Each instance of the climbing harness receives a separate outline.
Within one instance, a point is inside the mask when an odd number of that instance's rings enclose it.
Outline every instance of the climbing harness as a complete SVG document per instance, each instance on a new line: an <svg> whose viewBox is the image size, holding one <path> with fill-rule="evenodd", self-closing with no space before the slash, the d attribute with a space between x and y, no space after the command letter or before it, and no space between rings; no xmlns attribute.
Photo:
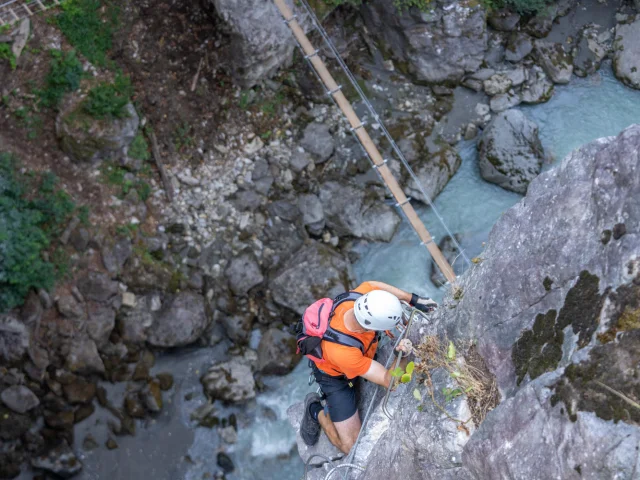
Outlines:
<svg viewBox="0 0 640 480"><path fill-rule="evenodd" d="M364 417L359 434L344 463L337 465L328 457L320 454L315 454L309 457L305 463L305 470L303 480L307 479L308 469L312 459L316 457L320 457L325 459L334 467L325 475L325 480L329 478L340 469L346 469L342 479L346 480L347 471L351 468L364 471L363 467L356 465L352 463L356 450L373 408L379 389L376 389L371 399ZM398 366L400 359L404 356L402 352L398 352L397 356L395 355L396 349L404 339L406 339L416 317L423 317L426 321L426 314L411 306L407 302L402 302L403 310L403 319L406 320L406 324L400 324L396 327L400 332L393 346L392 352L384 364L384 368L388 369L393 359L396 358L396 366ZM387 387L382 409L387 417L393 420L393 415L387 410L387 404L394 381ZM313 383L311 374L309 381L309 386ZM321 390L318 386L318 393L321 394Z"/></svg>
<svg viewBox="0 0 640 480"><path fill-rule="evenodd" d="M387 163L373 142L365 127L366 123L360 120L350 103L318 54L318 50L313 47L297 19L284 0L274 0L286 23L291 30L306 60L326 90L327 94L343 113L348 121L352 135L356 138L368 159L395 199L397 204L420 238L421 244L425 246L439 269L450 283L455 282L456 276L451 266L436 244L389 168ZM367 108L394 151L449 236L465 262L470 265L470 261L451 232L397 145L389 133L383 122L358 84L355 78L343 60L306 0L301 0L301 4L309 15L315 28L319 33Z"/></svg>

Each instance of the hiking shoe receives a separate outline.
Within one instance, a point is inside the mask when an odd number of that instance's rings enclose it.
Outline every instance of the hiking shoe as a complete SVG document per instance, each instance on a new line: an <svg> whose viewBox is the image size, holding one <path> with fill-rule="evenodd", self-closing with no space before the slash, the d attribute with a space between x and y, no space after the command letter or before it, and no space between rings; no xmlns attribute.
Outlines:
<svg viewBox="0 0 640 480"><path fill-rule="evenodd" d="M318 393L313 392L308 394L305 398L304 407L304 415L300 427L300 435L307 446L312 446L317 443L320 435L321 429L319 422L312 417L308 407L313 403L322 401Z"/></svg>

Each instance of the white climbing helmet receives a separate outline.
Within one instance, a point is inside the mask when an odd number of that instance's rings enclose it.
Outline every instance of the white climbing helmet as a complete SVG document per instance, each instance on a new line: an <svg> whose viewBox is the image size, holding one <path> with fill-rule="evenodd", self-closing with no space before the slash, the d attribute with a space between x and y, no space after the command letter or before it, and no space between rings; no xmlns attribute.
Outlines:
<svg viewBox="0 0 640 480"><path fill-rule="evenodd" d="M361 326L366 329L371 330L383 331L392 329L401 321L403 312L401 304L398 298L394 295L388 292L381 290L374 290L362 296L355 301L354 310L356 319Z"/></svg>

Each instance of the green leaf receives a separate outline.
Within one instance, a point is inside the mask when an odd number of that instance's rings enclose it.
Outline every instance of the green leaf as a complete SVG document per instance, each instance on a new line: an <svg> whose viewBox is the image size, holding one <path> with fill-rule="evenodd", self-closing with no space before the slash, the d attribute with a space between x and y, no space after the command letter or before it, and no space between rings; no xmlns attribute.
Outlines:
<svg viewBox="0 0 640 480"><path fill-rule="evenodd" d="M404 373L402 369L398 367L391 372L392 377L398 378L396 377L401 377L403 374Z"/></svg>
<svg viewBox="0 0 640 480"><path fill-rule="evenodd" d="M473 388L474 387L470 386L465 389L465 393L469 393Z"/></svg>
<svg viewBox="0 0 640 480"><path fill-rule="evenodd" d="M419 405L418 404L417 409L419 412L423 412L423 405Z"/></svg>
<svg viewBox="0 0 640 480"><path fill-rule="evenodd" d="M459 378L461 376L460 372L454 371L455 372L451 372L451 376L455 378Z"/></svg>
<svg viewBox="0 0 640 480"><path fill-rule="evenodd" d="M450 340L447 355L447 356L449 360L454 360L456 356L456 350L454 344Z"/></svg>
<svg viewBox="0 0 640 480"><path fill-rule="evenodd" d="M409 362L406 367L406 373L411 375L413 372L415 367L415 363L412 361L413 362Z"/></svg>
<svg viewBox="0 0 640 480"><path fill-rule="evenodd" d="M458 388L456 388L450 392L452 397L456 397L462 395L462 390Z"/></svg>
<svg viewBox="0 0 640 480"><path fill-rule="evenodd" d="M410 382L412 377L408 374L404 374L403 376L402 374L401 381L403 383L408 383Z"/></svg>
<svg viewBox="0 0 640 480"><path fill-rule="evenodd" d="M420 402L422 402L422 396L419 390L417 388L413 390L413 394L414 398Z"/></svg>

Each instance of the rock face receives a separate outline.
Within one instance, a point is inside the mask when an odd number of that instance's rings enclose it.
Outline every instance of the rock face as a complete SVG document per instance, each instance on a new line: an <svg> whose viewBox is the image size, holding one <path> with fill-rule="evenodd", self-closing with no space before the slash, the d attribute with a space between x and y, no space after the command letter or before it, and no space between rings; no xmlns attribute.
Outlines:
<svg viewBox="0 0 640 480"><path fill-rule="evenodd" d="M539 174L544 157L543 149L538 136L538 127L521 112L516 110L509 110L498 115L490 122L479 144L479 151L480 157L479 164L482 177L489 182L495 183L504 188L519 193L526 193L529 183Z"/></svg>
<svg viewBox="0 0 640 480"><path fill-rule="evenodd" d="M495 379L501 398L480 424L467 423L468 433L462 431L433 404L422 381L401 386L392 397L393 422L380 415L380 406L374 409L352 462L366 466L367 477L351 474L349 478L385 479L584 478L635 478L639 467L640 413L615 392L623 392L638 399L640 384L633 372L640 358L640 242L636 233L629 233L625 226L640 222L640 179L634 174L640 166L640 125L633 125L618 136L595 141L571 153L560 165L533 180L524 199L502 216L493 229L480 263L459 278L458 289L447 294L443 308L409 333L415 344L426 334L459 344L473 340L476 354ZM440 394L443 388L455 388L454 377L441 369L433 369L430 376L436 400L453 418L468 419L471 406L464 394L448 402ZM422 394L422 411L417 411L413 388ZM468 361L472 354L458 350Z"/></svg>
<svg viewBox="0 0 640 480"><path fill-rule="evenodd" d="M80 163L93 162L124 154L127 148L134 138L137 132L139 124L139 118L132 104L125 106L126 114L123 118L98 120L90 117L89 120L81 110L80 104L76 101L59 114L56 120L56 133L60 141L62 150L66 153L75 161Z"/></svg>
<svg viewBox="0 0 640 480"><path fill-rule="evenodd" d="M231 66L231 73L238 84L246 88L252 87L260 80L274 74L280 66L290 63L295 45L288 27L284 23L276 6L271 2L266 2L259 0L210 0L219 16L224 23L224 27L231 38L231 47L227 53L227 59ZM293 1L287 1L288 7L293 8ZM296 13L300 14L300 9L295 9Z"/></svg>
<svg viewBox="0 0 640 480"><path fill-rule="evenodd" d="M630 24L621 24L616 27L616 36L614 44L614 70L617 77L628 86L633 88L640 89L640 17L636 21Z"/></svg>
<svg viewBox="0 0 640 480"><path fill-rule="evenodd" d="M399 13L393 3L386 0L374 0L364 4L361 11L370 32L387 44L397 65L401 65L419 80L430 83L459 83L465 73L476 71L482 63L487 46L487 36L484 10L478 6L471 7L456 1L446 0L438 3L431 12L423 13L416 8L412 8L405 12Z"/></svg>
<svg viewBox="0 0 640 480"><path fill-rule="evenodd" d="M323 184L320 188L319 199L322 204L326 220L326 226L339 236L353 236L374 241L390 241L397 229L401 221L400 217L388 206L381 203L378 197L369 195L361 189L349 183L331 181Z"/></svg>
<svg viewBox="0 0 640 480"><path fill-rule="evenodd" d="M355 282L350 263L343 257L324 245L317 242L312 242L300 249L277 271L268 284L276 303L292 310L301 315L308 306L322 296L326 295L333 297L349 289Z"/></svg>

